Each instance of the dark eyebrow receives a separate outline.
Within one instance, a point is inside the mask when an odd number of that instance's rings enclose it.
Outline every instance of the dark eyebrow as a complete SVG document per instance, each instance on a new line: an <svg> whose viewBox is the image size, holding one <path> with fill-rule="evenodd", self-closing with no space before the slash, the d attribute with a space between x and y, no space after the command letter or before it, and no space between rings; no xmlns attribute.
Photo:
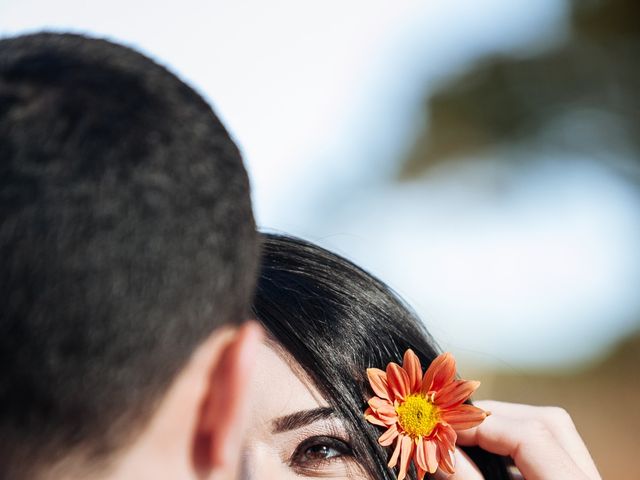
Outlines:
<svg viewBox="0 0 640 480"><path fill-rule="evenodd" d="M333 416L335 413L334 408L324 407L314 409L296 412L292 414L276 418L272 422L272 433L281 433L287 431L294 430L310 424L318 420L325 419Z"/></svg>

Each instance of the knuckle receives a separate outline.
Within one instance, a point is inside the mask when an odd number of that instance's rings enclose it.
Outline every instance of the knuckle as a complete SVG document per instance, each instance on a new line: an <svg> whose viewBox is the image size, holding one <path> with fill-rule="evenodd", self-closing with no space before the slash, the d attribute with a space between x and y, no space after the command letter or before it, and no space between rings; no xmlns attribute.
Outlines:
<svg viewBox="0 0 640 480"><path fill-rule="evenodd" d="M569 413L563 408L554 406L552 407L545 407L545 417L549 419L549 421L557 425L562 426L573 426L573 421Z"/></svg>
<svg viewBox="0 0 640 480"><path fill-rule="evenodd" d="M525 421L523 425L523 430L526 431L527 435L533 437L544 437L549 435L549 431L545 423L541 420L536 418L532 418Z"/></svg>

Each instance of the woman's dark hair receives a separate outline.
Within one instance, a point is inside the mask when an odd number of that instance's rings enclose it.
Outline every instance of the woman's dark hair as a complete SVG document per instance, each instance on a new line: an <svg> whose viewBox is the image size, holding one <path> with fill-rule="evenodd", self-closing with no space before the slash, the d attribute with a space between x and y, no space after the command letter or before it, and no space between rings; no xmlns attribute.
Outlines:
<svg viewBox="0 0 640 480"><path fill-rule="evenodd" d="M392 480L397 476L387 465L389 452L378 444L380 429L368 423L363 414L367 399L373 396L366 375L366 369L370 367L381 368L391 361L401 363L404 352L411 347L424 365L429 365L438 354L434 342L417 316L382 282L342 257L300 239L274 234L263 234L263 258L253 310L270 336L293 356L344 422L350 436L355 457L371 478ZM466 452L474 461L487 479L509 479L505 458L474 448L466 448ZM409 478L416 478L413 466Z"/></svg>

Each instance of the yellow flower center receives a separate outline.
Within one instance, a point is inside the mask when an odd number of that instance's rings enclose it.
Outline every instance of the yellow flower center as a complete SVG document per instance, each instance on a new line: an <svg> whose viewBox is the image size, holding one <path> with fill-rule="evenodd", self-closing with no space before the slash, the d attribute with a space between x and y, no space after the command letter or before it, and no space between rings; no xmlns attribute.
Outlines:
<svg viewBox="0 0 640 480"><path fill-rule="evenodd" d="M430 400L424 396L419 394L416 394L406 397L404 402L395 408L399 418L399 423L403 430L412 437L427 436L432 432L440 420L438 407Z"/></svg>

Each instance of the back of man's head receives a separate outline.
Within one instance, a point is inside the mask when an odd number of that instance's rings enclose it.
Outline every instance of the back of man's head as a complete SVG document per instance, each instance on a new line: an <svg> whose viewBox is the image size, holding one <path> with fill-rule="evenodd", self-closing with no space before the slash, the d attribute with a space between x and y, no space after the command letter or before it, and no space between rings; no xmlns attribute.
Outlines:
<svg viewBox="0 0 640 480"><path fill-rule="evenodd" d="M129 48L76 35L38 34L0 40L0 464L5 478L25 477L69 454L91 461L107 457L142 429L165 392L196 349L220 325L245 320L257 272L258 242L251 210L248 181L237 147L205 101L167 70Z"/></svg>

